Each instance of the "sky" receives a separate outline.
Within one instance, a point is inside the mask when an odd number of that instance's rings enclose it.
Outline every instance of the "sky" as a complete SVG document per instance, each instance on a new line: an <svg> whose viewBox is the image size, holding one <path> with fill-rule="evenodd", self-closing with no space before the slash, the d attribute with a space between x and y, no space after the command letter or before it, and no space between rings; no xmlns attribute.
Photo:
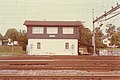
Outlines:
<svg viewBox="0 0 120 80"><path fill-rule="evenodd" d="M101 15L105 13L103 12L110 10L112 5L114 7L115 7L117 2L118 3L120 4L120 0L0 0L0 32L3 36L6 33L7 29L12 28L14 28L18 30L26 30L26 27L23 25L25 20L35 20L58 21L78 21L76 20L82 21L85 26L86 27L92 30L92 22L93 20L92 9L94 9L94 16L95 18L100 16ZM117 15L119 16L113 18L112 20L103 23L105 24L109 23L113 23L117 26L119 27L120 23L119 21L120 19L120 15ZM96 24L95 24L97 27L99 22ZM119 13L120 11L120 10L118 11ZM105 28L104 26L103 29Z"/></svg>

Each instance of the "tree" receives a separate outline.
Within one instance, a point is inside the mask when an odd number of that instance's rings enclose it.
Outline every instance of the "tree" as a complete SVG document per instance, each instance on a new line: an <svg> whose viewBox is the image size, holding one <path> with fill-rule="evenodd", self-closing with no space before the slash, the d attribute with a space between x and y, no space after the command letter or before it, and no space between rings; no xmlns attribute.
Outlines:
<svg viewBox="0 0 120 80"><path fill-rule="evenodd" d="M23 50L26 50L26 46L28 42L27 35L26 31L24 30L21 31L20 29L19 41L18 39L19 43L19 45L22 46Z"/></svg>
<svg viewBox="0 0 120 80"><path fill-rule="evenodd" d="M110 40L112 45L119 45L120 47L120 28L119 26L116 30L116 26L113 25L113 24L109 24L107 25L108 29L106 29L106 31L111 37L111 39Z"/></svg>
<svg viewBox="0 0 120 80"><path fill-rule="evenodd" d="M108 24L105 26L109 28L106 29L106 33L110 34L108 35L113 35L115 32L115 28L117 27L112 24Z"/></svg>
<svg viewBox="0 0 120 80"><path fill-rule="evenodd" d="M1 33L0 34L0 39L2 39L2 37L3 37Z"/></svg>
<svg viewBox="0 0 120 80"><path fill-rule="evenodd" d="M105 47L100 38L105 34L102 33L102 29L101 31L100 27L96 27L95 30L95 42L96 48L101 48Z"/></svg>
<svg viewBox="0 0 120 80"><path fill-rule="evenodd" d="M95 44L96 48L104 48L105 46L102 42L100 38L101 37L96 36L95 39Z"/></svg>
<svg viewBox="0 0 120 80"><path fill-rule="evenodd" d="M22 45L23 50L26 50L27 41L28 39L27 38L27 34L25 30L20 30L20 31L19 33L16 29L12 28L10 29L8 29L5 35L8 39L9 38L13 41L18 41L18 43L21 47Z"/></svg>
<svg viewBox="0 0 120 80"><path fill-rule="evenodd" d="M80 28L80 35L79 42L81 46L86 46L88 50L88 52L91 52L93 50L89 50L93 48L92 43L92 33L89 28L85 28L84 26ZM95 41L96 45L95 43L96 47L97 48L101 48L105 47L101 40L102 39L100 39L103 34L100 28L97 27L95 30L95 36L96 34Z"/></svg>
<svg viewBox="0 0 120 80"><path fill-rule="evenodd" d="M117 32L120 32L120 27L117 27Z"/></svg>
<svg viewBox="0 0 120 80"><path fill-rule="evenodd" d="M13 41L18 41L19 36L19 32L15 29L13 28L9 29L8 29L5 35L5 36L9 38Z"/></svg>
<svg viewBox="0 0 120 80"><path fill-rule="evenodd" d="M85 28L83 25L80 29L80 30L79 34L80 32L79 42L80 46L82 46L86 47L88 52L91 53L92 52L91 47L92 49L92 34L89 28Z"/></svg>
<svg viewBox="0 0 120 80"><path fill-rule="evenodd" d="M83 46L92 46L92 34L89 28L85 28L84 26L80 28L80 34L79 43Z"/></svg>
<svg viewBox="0 0 120 80"><path fill-rule="evenodd" d="M99 28L101 27L96 27L95 30L95 34L97 37L101 37L105 34L103 34L101 29Z"/></svg>
<svg viewBox="0 0 120 80"><path fill-rule="evenodd" d="M111 38L111 44L115 45L119 45L120 47L120 32L116 32L118 33L114 33Z"/></svg>

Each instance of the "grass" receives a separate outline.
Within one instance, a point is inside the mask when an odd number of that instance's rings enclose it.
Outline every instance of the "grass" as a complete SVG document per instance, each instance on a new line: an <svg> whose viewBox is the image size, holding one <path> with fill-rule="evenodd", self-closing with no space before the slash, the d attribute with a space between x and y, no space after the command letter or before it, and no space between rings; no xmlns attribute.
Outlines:
<svg viewBox="0 0 120 80"><path fill-rule="evenodd" d="M100 48L97 50L120 50L120 48Z"/></svg>
<svg viewBox="0 0 120 80"><path fill-rule="evenodd" d="M21 46L0 46L0 55L16 55L25 54L25 51L23 51Z"/></svg>

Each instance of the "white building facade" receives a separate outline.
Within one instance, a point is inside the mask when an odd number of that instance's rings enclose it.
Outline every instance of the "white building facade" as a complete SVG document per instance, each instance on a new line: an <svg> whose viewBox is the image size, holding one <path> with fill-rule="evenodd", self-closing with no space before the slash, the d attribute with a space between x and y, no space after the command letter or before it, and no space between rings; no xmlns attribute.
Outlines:
<svg viewBox="0 0 120 80"><path fill-rule="evenodd" d="M28 26L27 27L28 41L27 49L28 55L78 55L78 44L79 32L79 28L81 25L79 21L25 21L24 25Z"/></svg>
<svg viewBox="0 0 120 80"><path fill-rule="evenodd" d="M73 40L65 39L29 39L28 42L28 46L29 50L28 55L78 55L77 48L78 50L78 45L77 47L78 43L78 40L74 39Z"/></svg>
<svg viewBox="0 0 120 80"><path fill-rule="evenodd" d="M105 37L107 38L103 39L103 44L107 45L107 47L110 47L110 43L112 43L110 41L111 37Z"/></svg>
<svg viewBox="0 0 120 80"><path fill-rule="evenodd" d="M111 45L111 41L110 41L112 36L110 36L104 35L102 38L102 40L103 44L104 44L108 47L113 47L111 48L117 47L115 45Z"/></svg>

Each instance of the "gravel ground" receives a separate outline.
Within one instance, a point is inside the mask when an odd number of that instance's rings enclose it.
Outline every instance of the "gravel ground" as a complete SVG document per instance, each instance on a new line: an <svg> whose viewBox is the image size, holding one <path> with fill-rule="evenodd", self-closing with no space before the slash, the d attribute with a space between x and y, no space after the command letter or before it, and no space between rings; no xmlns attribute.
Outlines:
<svg viewBox="0 0 120 80"><path fill-rule="evenodd" d="M116 71L102 72L90 72L78 70L0 70L0 76L12 76L10 75L15 76L120 76L120 71Z"/></svg>

